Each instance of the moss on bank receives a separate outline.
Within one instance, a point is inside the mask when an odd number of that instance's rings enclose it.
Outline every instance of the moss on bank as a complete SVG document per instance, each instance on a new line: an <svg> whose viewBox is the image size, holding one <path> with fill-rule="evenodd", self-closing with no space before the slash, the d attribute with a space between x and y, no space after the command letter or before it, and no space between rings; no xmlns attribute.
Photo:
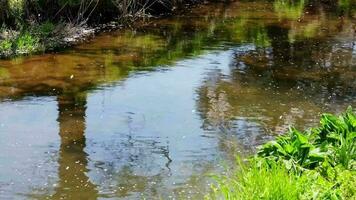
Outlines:
<svg viewBox="0 0 356 200"><path fill-rule="evenodd" d="M286 199L290 200L305 199L356 199L356 193L356 114L350 107L347 111L338 117L330 114L324 114L321 119L320 126L304 132L300 132L296 129L292 129L286 134L277 138L261 147L257 155L247 163L237 162L237 167L225 175L215 177L218 183L214 185L211 194L207 196L207 199L242 199L246 200L253 199Z"/></svg>

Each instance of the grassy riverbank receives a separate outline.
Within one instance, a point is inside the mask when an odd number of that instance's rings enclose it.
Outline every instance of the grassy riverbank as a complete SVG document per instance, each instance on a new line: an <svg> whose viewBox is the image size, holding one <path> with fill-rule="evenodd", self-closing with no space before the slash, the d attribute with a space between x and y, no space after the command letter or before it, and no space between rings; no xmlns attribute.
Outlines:
<svg viewBox="0 0 356 200"><path fill-rule="evenodd" d="M302 132L295 129L291 128L289 132L262 146L254 157L247 162L238 161L235 168L229 171L224 175L215 177L217 182L213 187L212 193L206 199L242 199L246 200L253 199L286 199L290 200L297 199L355 199L356 197L356 129L356 116L353 110L350 108L338 117L327 113L322 115L319 127Z"/></svg>
<svg viewBox="0 0 356 200"><path fill-rule="evenodd" d="M17 55L29 54L46 51L75 44L87 39L97 31L110 28L117 28L123 25L131 25L138 19L150 16L155 16L172 13L178 7L188 4L199 3L200 0L148 0L143 1L137 0L94 0L90 1L78 0L58 0L54 1L44 0L8 0L0 2L0 59Z"/></svg>
<svg viewBox="0 0 356 200"><path fill-rule="evenodd" d="M0 29L0 31L2 38L0 42L0 57L11 57L9 56L28 54L39 52L43 52L48 50L52 50L59 47L64 47L75 43L85 39L95 32L93 30L71 24L67 24L63 23L55 24L49 21L41 24L35 24L31 26L18 30L14 29L4 28Z"/></svg>

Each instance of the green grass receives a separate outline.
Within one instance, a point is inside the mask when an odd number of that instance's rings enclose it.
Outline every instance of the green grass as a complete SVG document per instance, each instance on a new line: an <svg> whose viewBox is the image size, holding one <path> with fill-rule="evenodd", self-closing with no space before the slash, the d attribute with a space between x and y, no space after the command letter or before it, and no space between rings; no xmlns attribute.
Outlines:
<svg viewBox="0 0 356 200"><path fill-rule="evenodd" d="M341 199L348 199L352 200L356 199L355 143L356 137L356 116L352 108L348 108L346 112L338 116L327 114L322 115L321 119L320 126L304 132L291 128L289 132L262 146L258 153L247 163L237 162L233 170L227 171L225 175L214 176L216 183L212 188L212 192L206 197L207 199L250 200L255 199L278 200Z"/></svg>
<svg viewBox="0 0 356 200"><path fill-rule="evenodd" d="M249 165L238 162L237 165L241 168L228 172L226 176L213 177L218 182L213 188L212 194L206 199L224 199L229 200L242 199L246 200L265 199L287 199L291 200L298 199L298 194L300 193L297 180L298 180L297 176L288 174L288 171L283 166L275 164L270 166L265 164L261 165L253 160Z"/></svg>
<svg viewBox="0 0 356 200"><path fill-rule="evenodd" d="M355 199L356 177L356 172L354 171L337 168L337 176L333 179L328 179L315 170L309 170L305 171L301 174L286 169L282 163L274 162L266 162L262 163L256 160L252 160L247 164L242 164L239 162L236 164L239 168L227 172L226 175L214 176L216 183L212 187L211 193L205 199L247 200L255 200L259 199L264 200L308 200L312 199L316 200L327 199Z"/></svg>

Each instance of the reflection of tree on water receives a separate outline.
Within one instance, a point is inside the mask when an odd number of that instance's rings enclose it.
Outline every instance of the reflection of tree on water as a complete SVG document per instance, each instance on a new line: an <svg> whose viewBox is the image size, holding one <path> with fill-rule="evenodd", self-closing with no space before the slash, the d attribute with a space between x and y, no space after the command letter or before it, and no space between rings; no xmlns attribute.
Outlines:
<svg viewBox="0 0 356 200"><path fill-rule="evenodd" d="M268 54L261 54L251 51L245 54L236 54L235 59L241 61L245 68L243 72L237 70L235 75L245 77L241 74L248 72L252 74L270 78L261 78L260 81L265 80L265 83L272 83L279 87L284 87L287 89L292 87L307 88L306 92L312 92L307 95L314 96L321 91L322 96L318 97L323 102L331 96L341 96L348 95L354 91L356 84L354 78L355 74L352 69L355 65L353 51L353 40L340 42L329 39L302 39L295 41L292 45L287 38L288 30L275 26L269 26L268 29L269 34L272 39L271 46ZM238 68L241 63L234 65ZM326 88L328 93L323 93Z"/></svg>
<svg viewBox="0 0 356 200"><path fill-rule="evenodd" d="M294 20L298 19L302 16L304 9L306 0L295 0L297 1L291 0L275 0L274 3L274 9L280 19L281 19L285 18Z"/></svg>
<svg viewBox="0 0 356 200"><path fill-rule="evenodd" d="M87 167L88 161L86 152L84 150L86 142L84 134L86 125L85 124L86 98L86 94L81 94L65 95L67 94L57 97L58 103L58 108L59 114L58 119L61 141L58 164L59 162L58 175L59 181L55 189L55 193L50 197L53 199L97 199L98 195L98 192L95 185L90 180L87 174L88 170Z"/></svg>
<svg viewBox="0 0 356 200"><path fill-rule="evenodd" d="M209 120L204 120L203 125L204 129L211 130L218 129L224 132L228 131L231 127L231 124L228 123L231 118L231 113L229 113L230 107L231 107L226 98L227 94L223 91L217 93L218 84L221 78L220 75L221 75L219 70L213 70L208 73L208 78L205 82L206 86L206 90L204 92L207 99L209 105L209 109L205 110L207 116L205 117Z"/></svg>
<svg viewBox="0 0 356 200"><path fill-rule="evenodd" d="M315 113L319 113L327 111L338 112L342 110L348 105L355 105L356 94L354 46L352 40L354 32L347 32L349 24L342 24L334 38L326 37L311 38L307 35L299 35L294 41L289 40L291 27L272 24L264 26L269 42L269 46L262 46L251 42L255 48L241 47L237 48L231 63L229 74L223 74L216 69L216 73L209 73L203 85L198 91L199 96L198 107L204 121L203 126L206 130L216 129L221 136L228 133L237 137L239 141L247 146L259 144L267 137L266 132L283 132L292 124L301 127L315 123L318 117ZM223 131L219 130L222 124L229 124L229 129ZM251 39L246 41L255 41Z"/></svg>
<svg viewBox="0 0 356 200"><path fill-rule="evenodd" d="M260 134L264 129L256 123L258 114L253 119L253 116L246 116L246 114L253 109L258 109L257 107L253 108L252 106L253 102L252 96L244 95L244 86L231 83L221 72L217 70L216 73L209 73L209 77L205 81L203 86L199 89L198 93L199 97L198 102L198 109L200 114L203 119L203 125L202 127L210 132L215 133L220 137L219 146L228 152L232 149L238 148L234 142L232 142L234 137L238 139L240 144L243 144L248 150L248 146L252 147L258 145L262 139ZM237 88L235 89L239 92L230 90L229 87ZM247 105L251 102L251 106Z"/></svg>
<svg viewBox="0 0 356 200"><path fill-rule="evenodd" d="M170 157L169 144L162 144L165 139L152 137L142 138L135 136L135 132L124 133L111 141L97 142L86 141L84 136L85 124L86 97L75 94L61 94L64 86L73 89L75 85L82 90L88 90L96 85L125 78L135 66L156 66L172 63L189 55L196 55L202 53L202 49L219 44L223 40L238 43L247 43L259 48L243 54L236 54L232 63L231 76L227 77L219 72L210 74L203 86L199 90L198 107L204 120L203 129L223 133L222 139L227 142L234 133L248 146L255 145L264 139L265 128L275 131L285 129L287 125L296 123L303 124L321 110L321 104L333 102L328 100L330 95L354 99L355 95L343 91L355 91L351 81L345 85L347 89L351 84L351 89L339 90L338 87L344 88L345 76L353 77L349 70L330 76L333 67L342 61L341 67L348 65L352 51L334 46L323 40L313 40L313 37L318 37L320 25L307 21L295 23L292 28L294 32L291 34L288 23L284 23L282 28L278 27L274 18L263 20L254 18L255 9L251 15L243 16L236 20L214 20L207 18L202 22L193 20L186 24L186 19L174 24L182 27L174 31L170 25L162 32L162 26L151 31L144 29L141 34L131 36L131 41L126 37L116 37L126 45L135 42L131 47L135 48L136 59L131 59L132 48L125 49L118 45L114 45L111 37L108 46L103 45L93 49L83 49L71 59L60 56L53 59L60 64L48 64L46 60L29 62L9 68L9 73L0 72L1 78L12 74L17 75L12 78L6 78L5 90L12 90L16 84L16 96L37 95L59 95L58 102L60 114L58 118L61 140L58 176L60 180L55 188L54 199L90 194L92 198L96 198L100 189L100 197L124 197L139 193L158 194L157 190L164 188L162 178L170 175ZM230 148L228 143L220 143L222 149ZM94 157L97 152L107 155ZM313 70L300 70L300 66ZM98 64L90 64L94 58ZM298 18L301 13L297 6ZM206 21L212 22L208 28ZM146 31L151 32L151 35L145 35ZM55 87L59 90L51 93ZM318 94L314 91L326 91ZM35 66L39 66L37 70L33 70ZM52 66L67 66L57 68ZM8 93L1 93L8 97ZM69 79L74 75L74 80ZM44 66L37 64L42 62ZM341 30L346 28L340 26Z"/></svg>
<svg viewBox="0 0 356 200"><path fill-rule="evenodd" d="M353 10L356 8L356 3L352 0L328 0L324 1L318 0L273 0L274 10L278 15L279 19L287 19L296 20L302 18L304 14L304 11L315 13L316 12L320 12L320 10L324 10L330 12L334 12L340 15L352 15Z"/></svg>
<svg viewBox="0 0 356 200"><path fill-rule="evenodd" d="M66 93L57 97L58 107L59 114L57 120L59 124L59 133L61 140L58 162L58 181L53 184L54 188L45 188L41 189L41 195L32 195L38 199L88 199L124 197L132 196L137 198L142 195L153 196L158 196L164 189L163 176L170 176L171 172L169 166L172 161L169 154L169 146L161 144L160 138L136 138L133 131L124 136L116 138L109 143L100 143L99 150L96 145L89 142L90 148L86 149L88 143L85 139L87 95L82 93ZM89 156L96 153L98 151L105 156L93 160L89 163ZM94 152L89 150L94 149Z"/></svg>

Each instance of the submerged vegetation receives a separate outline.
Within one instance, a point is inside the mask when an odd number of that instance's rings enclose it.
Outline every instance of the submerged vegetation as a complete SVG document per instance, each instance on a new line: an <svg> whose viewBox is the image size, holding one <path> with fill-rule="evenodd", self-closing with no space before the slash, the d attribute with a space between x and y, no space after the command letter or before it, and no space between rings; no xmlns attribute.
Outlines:
<svg viewBox="0 0 356 200"><path fill-rule="evenodd" d="M212 194L206 198L211 199L290 199L355 199L356 193L356 115L352 108L348 108L346 112L342 114L338 117L330 114L324 114L322 115L319 127L302 132L292 128L284 135L278 137L273 141L267 143L260 148L257 154L247 163L237 162L237 168L229 172L224 176L220 176L216 177L217 183L213 188Z"/></svg>

